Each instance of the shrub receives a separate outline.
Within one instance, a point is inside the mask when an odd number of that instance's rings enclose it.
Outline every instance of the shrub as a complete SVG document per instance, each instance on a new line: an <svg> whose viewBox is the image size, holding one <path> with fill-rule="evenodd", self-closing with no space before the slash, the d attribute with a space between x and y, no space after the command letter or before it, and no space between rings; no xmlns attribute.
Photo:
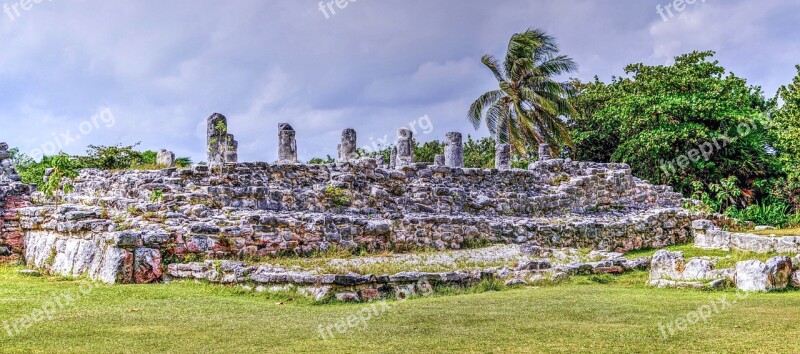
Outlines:
<svg viewBox="0 0 800 354"><path fill-rule="evenodd" d="M348 206L352 202L352 198L348 195L346 191L340 188L333 186L327 186L323 193L326 198L330 200L333 205L339 207Z"/></svg>
<svg viewBox="0 0 800 354"><path fill-rule="evenodd" d="M725 215L729 217L737 219L741 221L751 221L759 225L767 225L779 227L783 227L797 225L800 220L800 213L790 214L790 206L780 201L770 202L765 202L757 203L749 206L743 209L738 209L735 207L731 207L726 210Z"/></svg>

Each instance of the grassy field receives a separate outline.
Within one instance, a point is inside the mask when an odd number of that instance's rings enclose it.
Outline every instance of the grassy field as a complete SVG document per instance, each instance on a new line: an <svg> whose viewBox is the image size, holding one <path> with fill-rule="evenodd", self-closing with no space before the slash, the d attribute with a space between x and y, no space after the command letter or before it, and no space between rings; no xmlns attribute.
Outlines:
<svg viewBox="0 0 800 354"><path fill-rule="evenodd" d="M718 304L721 297L730 301L736 298L735 292L709 292L652 289L641 286L647 274L639 272L612 279L579 278L569 283L551 287L510 289L505 291L430 297L388 303L388 307L374 304L338 304L316 305L301 301L269 299L264 295L254 295L231 288L191 283L104 286L93 289L86 295L52 314L52 319L34 323L26 330L12 337L3 329L0 345L1 352L173 352L178 353L201 352L450 352L501 353L556 352L787 352L796 351L800 334L800 292L754 294L712 315L708 321L695 324L669 338L663 336L658 326L683 318L701 306ZM19 275L16 268L0 267L0 321L15 323L58 295L80 293L79 280ZM379 314L340 335L333 329L334 339L322 340L319 329L368 311Z"/></svg>

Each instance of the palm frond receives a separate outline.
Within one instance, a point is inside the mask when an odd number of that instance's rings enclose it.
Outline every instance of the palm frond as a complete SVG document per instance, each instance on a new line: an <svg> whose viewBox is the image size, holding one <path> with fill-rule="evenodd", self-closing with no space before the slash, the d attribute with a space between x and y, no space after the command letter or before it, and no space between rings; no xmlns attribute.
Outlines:
<svg viewBox="0 0 800 354"><path fill-rule="evenodd" d="M481 121L481 117L485 108L493 104L505 95L504 91L498 90L494 90L485 93L482 95L475 101L471 105L468 114L468 118L475 128L476 130L480 125Z"/></svg>

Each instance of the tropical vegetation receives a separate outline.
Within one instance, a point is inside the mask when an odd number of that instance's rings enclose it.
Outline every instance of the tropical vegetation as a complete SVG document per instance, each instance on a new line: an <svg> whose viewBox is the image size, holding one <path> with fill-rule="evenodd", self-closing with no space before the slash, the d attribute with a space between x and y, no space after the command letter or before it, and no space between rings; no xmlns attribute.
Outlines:
<svg viewBox="0 0 800 354"><path fill-rule="evenodd" d="M530 29L524 32L513 35L509 42L506 56L501 64L493 55L484 55L481 62L491 71L498 83L498 89L486 92L473 102L469 109L468 116L470 122L477 128L481 123L485 124L497 142L510 144L515 155L528 158L540 143L547 143L557 152L559 147L571 144L570 135L561 117L574 114L569 99L573 91L571 83L557 81L557 77L575 71L578 67L570 57L559 54L559 47L553 37L538 29Z"/></svg>

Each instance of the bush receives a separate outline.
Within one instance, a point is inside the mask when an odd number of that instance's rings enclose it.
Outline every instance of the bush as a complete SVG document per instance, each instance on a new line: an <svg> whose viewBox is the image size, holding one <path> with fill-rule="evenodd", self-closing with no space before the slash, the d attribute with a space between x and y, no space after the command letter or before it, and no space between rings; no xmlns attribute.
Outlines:
<svg viewBox="0 0 800 354"><path fill-rule="evenodd" d="M38 162L14 148L9 150L13 162L24 183L35 185L40 189L44 188L43 183L44 173L47 168L54 168L55 160L65 156L69 159L70 167L76 170L87 168L94 168L104 170L154 169L162 167L156 165L156 152L151 150L139 151L135 149L138 144L124 146L120 144L112 146L100 146L90 145L86 155L76 156L70 156L63 153L53 156L44 156ZM191 166L191 158L183 157L175 160L176 167L187 168Z"/></svg>
<svg viewBox="0 0 800 354"><path fill-rule="evenodd" d="M780 227L794 226L800 224L800 213L791 214L789 205L779 201L769 203L767 202L757 203L740 210L735 207L728 208L725 212L726 216L743 221L751 221L758 225L766 225Z"/></svg>

